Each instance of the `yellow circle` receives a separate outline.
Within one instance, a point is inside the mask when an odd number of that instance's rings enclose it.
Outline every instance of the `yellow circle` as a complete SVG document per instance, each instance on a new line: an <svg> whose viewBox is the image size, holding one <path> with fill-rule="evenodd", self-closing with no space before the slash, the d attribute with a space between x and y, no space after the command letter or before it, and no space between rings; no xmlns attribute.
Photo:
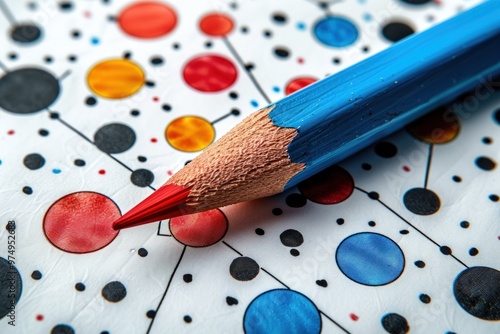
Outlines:
<svg viewBox="0 0 500 334"><path fill-rule="evenodd" d="M173 147L178 150L186 152L196 152L204 149L212 143L215 137L215 131L211 123L205 119L197 116L183 116L172 121L167 127L165 131L165 137L168 143Z"/></svg>
<svg viewBox="0 0 500 334"><path fill-rule="evenodd" d="M96 94L102 97L112 99L119 99L128 97L136 93L141 89L145 82L145 76L141 67L134 62L126 59L109 59L96 64L90 70L87 77L87 83L91 90Z"/></svg>

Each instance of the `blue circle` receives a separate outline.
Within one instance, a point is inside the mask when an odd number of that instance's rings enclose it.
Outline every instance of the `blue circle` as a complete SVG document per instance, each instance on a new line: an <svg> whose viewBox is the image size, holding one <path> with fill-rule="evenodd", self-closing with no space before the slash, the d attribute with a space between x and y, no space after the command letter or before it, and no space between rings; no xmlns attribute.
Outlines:
<svg viewBox="0 0 500 334"><path fill-rule="evenodd" d="M320 333L321 329L321 318L318 310L314 304L305 296L295 291L286 289L277 289L264 292L255 298L248 307L245 313L243 323L245 334L264 333L273 333L277 334L282 333L286 334L299 333Z"/></svg>
<svg viewBox="0 0 500 334"><path fill-rule="evenodd" d="M336 253L336 261L341 271L350 279L358 283L371 286L378 286L391 283L399 277L404 269L405 263L403 252L395 242L387 237L380 234L364 232L352 235L342 241L338 247Z"/></svg>
<svg viewBox="0 0 500 334"><path fill-rule="evenodd" d="M359 33L357 27L350 21L344 18L335 16L329 16L318 21L315 25L313 31L316 38L322 43L328 46L335 47L345 47L351 45L358 39Z"/></svg>

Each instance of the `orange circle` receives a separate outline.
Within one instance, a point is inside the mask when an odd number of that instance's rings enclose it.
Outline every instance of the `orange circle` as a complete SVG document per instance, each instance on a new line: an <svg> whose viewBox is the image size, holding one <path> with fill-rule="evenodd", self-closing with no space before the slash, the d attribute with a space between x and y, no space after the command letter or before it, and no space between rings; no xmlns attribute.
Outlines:
<svg viewBox="0 0 500 334"><path fill-rule="evenodd" d="M211 13L204 16L200 21L199 25L201 30L206 34L210 36L224 36L231 32L234 26L232 19L228 16L224 14L218 13Z"/></svg>
<svg viewBox="0 0 500 334"><path fill-rule="evenodd" d="M420 118L409 125L407 129L413 136L425 142L432 144L444 144L453 140L458 134L460 130L460 124L455 114L450 110L446 108L438 108L438 109Z"/></svg>
<svg viewBox="0 0 500 334"><path fill-rule="evenodd" d="M143 70L135 63L126 59L109 59L96 64L92 67L87 76L87 83L91 90L96 94L102 97L112 99L119 99L131 96L141 89L145 82L145 76Z"/></svg>
<svg viewBox="0 0 500 334"><path fill-rule="evenodd" d="M196 152L202 150L211 144L215 137L215 131L211 123L205 119L197 116L183 116L172 121L167 127L165 131L165 137L168 143L173 147L178 150L186 152Z"/></svg>
<svg viewBox="0 0 500 334"><path fill-rule="evenodd" d="M175 11L169 6L163 3L152 1L145 1L132 4L122 10L118 17L118 23L122 30L129 35L140 38L146 39L159 37L167 34L173 30L177 23L177 16Z"/></svg>

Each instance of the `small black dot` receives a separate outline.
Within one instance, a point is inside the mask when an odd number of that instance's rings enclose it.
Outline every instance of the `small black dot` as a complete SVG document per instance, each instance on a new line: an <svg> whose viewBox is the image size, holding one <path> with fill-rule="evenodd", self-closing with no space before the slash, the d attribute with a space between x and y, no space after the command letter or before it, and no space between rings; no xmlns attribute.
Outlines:
<svg viewBox="0 0 500 334"><path fill-rule="evenodd" d="M77 58L75 55L70 55L67 57L68 61L72 62L76 62Z"/></svg>
<svg viewBox="0 0 500 334"><path fill-rule="evenodd" d="M18 55L16 53L12 52L8 54L8 58L11 60L14 60L18 58Z"/></svg>
<svg viewBox="0 0 500 334"><path fill-rule="evenodd" d="M380 142L375 145L374 149L376 154L383 158L390 158L395 157L398 151L397 147L392 143L388 142Z"/></svg>
<svg viewBox="0 0 500 334"><path fill-rule="evenodd" d="M54 326L51 331L50 334L75 334L75 332L73 328L72 327L65 324L59 324L55 326Z"/></svg>
<svg viewBox="0 0 500 334"><path fill-rule="evenodd" d="M367 163L363 163L361 166L363 170L364 170L368 171L372 169L372 166L371 165Z"/></svg>
<svg viewBox="0 0 500 334"><path fill-rule="evenodd" d="M28 186L24 186L22 190L23 192L24 193L28 195L31 195L33 192L32 188Z"/></svg>
<svg viewBox="0 0 500 334"><path fill-rule="evenodd" d="M45 163L45 160L43 156L37 153L33 153L25 156L23 163L27 168L31 170L35 170L39 169L43 167Z"/></svg>
<svg viewBox="0 0 500 334"><path fill-rule="evenodd" d="M49 135L49 131L45 129L41 129L38 131L39 135L44 137Z"/></svg>
<svg viewBox="0 0 500 334"><path fill-rule="evenodd" d="M132 58L130 57L132 56L130 51L126 51L125 53L124 51L123 58L128 59Z"/></svg>
<svg viewBox="0 0 500 334"><path fill-rule="evenodd" d="M300 254L300 252L296 249L291 249L290 252L291 255L295 257L299 256Z"/></svg>
<svg viewBox="0 0 500 334"><path fill-rule="evenodd" d="M148 87L155 87L156 84L154 83L156 82L150 81L149 80L145 82L145 85Z"/></svg>
<svg viewBox="0 0 500 334"><path fill-rule="evenodd" d="M60 9L65 11L67 10L71 10L73 8L73 4L72 3L67 1L62 1L64 2L60 2L59 5Z"/></svg>
<svg viewBox="0 0 500 334"><path fill-rule="evenodd" d="M127 293L125 286L122 283L118 281L113 281L111 282L106 284L102 290L101 293L103 297L107 300L111 302L118 302L125 298Z"/></svg>
<svg viewBox="0 0 500 334"><path fill-rule="evenodd" d="M407 230L400 230L399 233L403 235L405 235L409 234L409 231Z"/></svg>
<svg viewBox="0 0 500 334"><path fill-rule="evenodd" d="M140 248L138 251L138 255L141 257L146 257L148 255L148 251L144 248Z"/></svg>
<svg viewBox="0 0 500 334"><path fill-rule="evenodd" d="M264 37L268 38L272 37L272 32L269 30L264 30L263 33Z"/></svg>
<svg viewBox="0 0 500 334"><path fill-rule="evenodd" d="M238 98L238 94L235 92L230 92L229 95L229 97L233 99L237 99Z"/></svg>
<svg viewBox="0 0 500 334"><path fill-rule="evenodd" d="M131 115L136 117L140 115L140 111L136 109L134 109L130 111L130 113Z"/></svg>
<svg viewBox="0 0 500 334"><path fill-rule="evenodd" d="M471 224L467 221L462 221L461 223L460 221L460 226L465 229L469 227L470 225Z"/></svg>
<svg viewBox="0 0 500 334"><path fill-rule="evenodd" d="M476 248L474 247L469 250L469 254L472 256L475 256L479 254L479 250Z"/></svg>
<svg viewBox="0 0 500 334"><path fill-rule="evenodd" d="M425 294L421 294L420 293L419 298L423 303L427 304L431 302L431 297L429 295Z"/></svg>
<svg viewBox="0 0 500 334"><path fill-rule="evenodd" d="M324 1L318 3L318 4L321 9L326 9L324 10L328 9L329 5L328 2L322 2Z"/></svg>
<svg viewBox="0 0 500 334"><path fill-rule="evenodd" d="M460 177L456 175L452 177L452 179L453 181L458 183L462 181L461 177Z"/></svg>
<svg viewBox="0 0 500 334"><path fill-rule="evenodd" d="M283 213L282 209L278 208L274 208L273 210L272 208L272 214L276 216L278 216L282 214Z"/></svg>
<svg viewBox="0 0 500 334"><path fill-rule="evenodd" d="M232 109L231 110L231 114L235 116L239 116L241 113L239 109L234 109L236 108Z"/></svg>
<svg viewBox="0 0 500 334"><path fill-rule="evenodd" d="M316 284L319 286L326 288L328 285L327 281L324 279L320 280L316 280Z"/></svg>
<svg viewBox="0 0 500 334"><path fill-rule="evenodd" d="M248 33L249 30L248 27L244 26L243 25L240 29L241 32L245 34Z"/></svg>
<svg viewBox="0 0 500 334"><path fill-rule="evenodd" d="M414 262L415 266L417 266L419 268L423 268L425 267L425 263L423 262L424 261L418 260Z"/></svg>
<svg viewBox="0 0 500 334"><path fill-rule="evenodd" d="M192 322L192 318L188 315L185 315L184 318L183 318L186 323L190 323Z"/></svg>
<svg viewBox="0 0 500 334"><path fill-rule="evenodd" d="M177 50L181 48L179 47L181 47L179 43L175 43L172 45L173 49Z"/></svg>
<svg viewBox="0 0 500 334"><path fill-rule="evenodd" d="M156 311L152 310L148 310L146 314L147 318L154 319L155 315L156 315Z"/></svg>
<svg viewBox="0 0 500 334"><path fill-rule="evenodd" d="M272 21L278 24L283 24L287 22L287 16L283 13L274 13L272 16Z"/></svg>
<svg viewBox="0 0 500 334"><path fill-rule="evenodd" d="M280 58L288 58L290 56L290 52L287 48L283 47L275 47L273 51L275 55L279 57Z"/></svg>
<svg viewBox="0 0 500 334"><path fill-rule="evenodd" d="M42 273L40 271L36 270L32 272L31 277L35 280L40 280L42 277Z"/></svg>
<svg viewBox="0 0 500 334"><path fill-rule="evenodd" d="M53 119L57 119L59 118L59 114L56 112L50 112L49 115L50 118Z"/></svg>
<svg viewBox="0 0 500 334"><path fill-rule="evenodd" d="M363 52L365 53L369 52L370 48L367 46L363 46L362 49Z"/></svg>
<svg viewBox="0 0 500 334"><path fill-rule="evenodd" d="M343 225L345 222L346 221L342 218L338 218L336 221L337 224L339 225Z"/></svg>
<svg viewBox="0 0 500 334"><path fill-rule="evenodd" d="M154 174L150 171L146 169L139 169L132 172L130 179L133 184L139 187L147 187L151 185L151 184L154 180Z"/></svg>
<svg viewBox="0 0 500 334"><path fill-rule="evenodd" d="M213 45L211 41L207 41L206 43L205 41L205 47L207 48L211 48Z"/></svg>
<svg viewBox="0 0 500 334"><path fill-rule="evenodd" d="M293 229L290 229L286 230L280 234L280 240L283 245L289 247L297 247L301 245L304 241L303 235L298 231Z"/></svg>
<svg viewBox="0 0 500 334"><path fill-rule="evenodd" d="M109 331L103 331L99 334L110 334Z"/></svg>
<svg viewBox="0 0 500 334"><path fill-rule="evenodd" d="M76 290L81 292L85 290L86 288L86 286L82 283L78 282L80 283L76 283L75 286L75 288Z"/></svg>
<svg viewBox="0 0 500 334"><path fill-rule="evenodd" d="M164 62L163 58L159 56L155 56L151 57L150 61L152 65L162 65Z"/></svg>
<svg viewBox="0 0 500 334"><path fill-rule="evenodd" d="M229 5L231 9L236 10L238 8L238 4L233 2L234 3L230 3Z"/></svg>
<svg viewBox="0 0 500 334"><path fill-rule="evenodd" d="M143 156L138 156L138 161L142 162L146 162L147 160L147 158Z"/></svg>
<svg viewBox="0 0 500 334"><path fill-rule="evenodd" d="M237 299L233 297L227 296L226 298L226 302L229 306L236 305L238 304L238 300Z"/></svg>
<svg viewBox="0 0 500 334"><path fill-rule="evenodd" d="M499 200L499 196L494 194L490 195L489 194L489 199L494 202L498 202Z"/></svg>
<svg viewBox="0 0 500 334"><path fill-rule="evenodd" d="M493 140L492 138L488 137L484 137L483 139L482 137L482 142L485 144L492 144Z"/></svg>
<svg viewBox="0 0 500 334"><path fill-rule="evenodd" d="M371 228L372 227L376 226L376 222L372 221L369 221L368 224Z"/></svg>
<svg viewBox="0 0 500 334"><path fill-rule="evenodd" d="M87 106L92 106L96 105L97 101L96 98L92 97L87 97L85 101L85 104L89 105Z"/></svg>
<svg viewBox="0 0 500 334"><path fill-rule="evenodd" d="M332 62L337 65L339 65L341 63L341 59L337 57L336 57L332 59Z"/></svg>
<svg viewBox="0 0 500 334"><path fill-rule="evenodd" d="M373 200L378 200L380 196L379 195L377 192L371 191L373 192L369 192L368 195L368 197Z"/></svg>
<svg viewBox="0 0 500 334"><path fill-rule="evenodd" d="M79 167L82 167L86 165L84 164L86 164L84 160L80 159L75 159L74 162L75 165Z"/></svg>
<svg viewBox="0 0 500 334"><path fill-rule="evenodd" d="M193 278L191 274L184 274L183 277L184 282L188 283L192 282Z"/></svg>
<svg viewBox="0 0 500 334"><path fill-rule="evenodd" d="M53 62L53 58L50 56L46 56L45 58L44 56L44 61L47 63L51 63Z"/></svg>
<svg viewBox="0 0 500 334"><path fill-rule="evenodd" d="M494 169L496 166L496 162L491 159L492 158L482 156L480 157L478 157L475 161L476 166L481 169L486 171L490 171Z"/></svg>
<svg viewBox="0 0 500 334"><path fill-rule="evenodd" d="M261 228L257 228L256 230L255 228L255 232L256 234L261 236L265 234L265 231L262 229Z"/></svg>
<svg viewBox="0 0 500 334"><path fill-rule="evenodd" d="M382 35L388 40L392 42L396 42L414 33L415 31L413 28L406 24L401 22L393 22L386 24L382 29Z"/></svg>
<svg viewBox="0 0 500 334"><path fill-rule="evenodd" d="M256 261L248 257L243 257L243 256L234 259L231 264L229 269L230 275L234 278L239 281L248 281L254 279L258 275L260 268Z"/></svg>
<svg viewBox="0 0 500 334"><path fill-rule="evenodd" d="M452 251L450 247L446 246L441 246L440 249L441 253L445 255L451 255L452 253Z"/></svg>
<svg viewBox="0 0 500 334"><path fill-rule="evenodd" d="M288 195L285 200L287 205L293 208L299 208L305 206L307 203L307 198L303 195L298 193L294 193L289 195Z"/></svg>
<svg viewBox="0 0 500 334"><path fill-rule="evenodd" d="M162 107L163 110L168 112L169 111L173 110L172 109L171 105L167 104L163 104Z"/></svg>
<svg viewBox="0 0 500 334"><path fill-rule="evenodd" d="M80 31L76 30L74 30L71 32L71 36L74 38L79 38L81 35Z"/></svg>
<svg viewBox="0 0 500 334"><path fill-rule="evenodd" d="M255 64L251 63L247 63L245 66L245 68L247 71L251 71L255 69Z"/></svg>

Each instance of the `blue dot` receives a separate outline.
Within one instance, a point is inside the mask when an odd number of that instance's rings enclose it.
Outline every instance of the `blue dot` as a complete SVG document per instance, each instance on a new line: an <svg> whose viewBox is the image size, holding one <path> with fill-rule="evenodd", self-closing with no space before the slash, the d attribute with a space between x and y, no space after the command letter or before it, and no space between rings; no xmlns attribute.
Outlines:
<svg viewBox="0 0 500 334"><path fill-rule="evenodd" d="M341 271L350 279L358 283L371 286L375 286L384 285L392 282L400 276L404 268L405 262L404 256L398 245L388 237L375 233L364 232L352 235L342 241L337 249L336 256L337 263Z"/></svg>
<svg viewBox="0 0 500 334"><path fill-rule="evenodd" d="M344 47L353 44L358 38L358 30L354 24L350 21L341 17L329 16L318 21L314 27L313 31L316 38L322 43L328 46L335 47Z"/></svg>
<svg viewBox="0 0 500 334"><path fill-rule="evenodd" d="M279 92L280 90L281 89L277 86L273 86L273 88L272 88L274 92Z"/></svg>
<svg viewBox="0 0 500 334"><path fill-rule="evenodd" d="M92 37L91 40L91 44L96 45L97 45L101 42L100 41L97 37Z"/></svg>
<svg viewBox="0 0 500 334"><path fill-rule="evenodd" d="M61 170L56 168L55 168L51 171L55 174L57 174L61 173Z"/></svg>
<svg viewBox="0 0 500 334"><path fill-rule="evenodd" d="M0 159L0 164L1 166L2 162Z"/></svg>
<svg viewBox="0 0 500 334"><path fill-rule="evenodd" d="M314 304L305 296L295 291L286 289L277 289L267 291L258 296L251 302L246 311L244 317L244 330L246 334L263 333L319 333L321 329L321 320L319 312Z"/></svg>
<svg viewBox="0 0 500 334"><path fill-rule="evenodd" d="M305 30L306 28L306 27L305 23L301 22L298 22L297 25L296 24L298 30Z"/></svg>
<svg viewBox="0 0 500 334"><path fill-rule="evenodd" d="M368 22L370 22L372 19L373 18L371 14L370 13L366 13L363 15L363 19Z"/></svg>
<svg viewBox="0 0 500 334"><path fill-rule="evenodd" d="M253 107L258 107L259 104L258 103L256 100L251 100L250 103Z"/></svg>

